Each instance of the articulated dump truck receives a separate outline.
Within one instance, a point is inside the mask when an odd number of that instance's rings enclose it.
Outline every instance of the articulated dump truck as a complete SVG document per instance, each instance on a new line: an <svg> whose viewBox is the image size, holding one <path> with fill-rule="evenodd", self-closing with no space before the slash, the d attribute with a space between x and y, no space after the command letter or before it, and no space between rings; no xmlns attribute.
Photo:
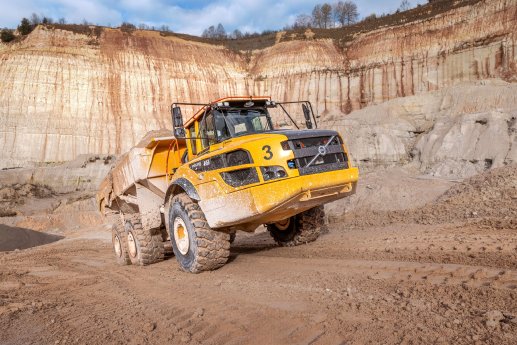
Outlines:
<svg viewBox="0 0 517 345"><path fill-rule="evenodd" d="M358 169L352 166L347 149L341 136L334 130L318 130L310 102L289 102L301 104L307 129L275 130L270 113L271 108L281 109L298 129L297 124L286 110L286 103L273 102L269 97L229 97L206 104L176 103L171 106L173 131L160 130L148 133L141 142L121 157L102 183L97 196L98 206L103 214L116 220L112 230L113 247L118 264L146 265L162 261L167 254L175 256L182 270L193 273L220 268L227 262L236 231L254 232L261 224L265 226L274 240L281 246L294 246L315 241L325 225L323 204L354 194L358 177ZM181 106L199 106L200 110L184 123Z"/></svg>

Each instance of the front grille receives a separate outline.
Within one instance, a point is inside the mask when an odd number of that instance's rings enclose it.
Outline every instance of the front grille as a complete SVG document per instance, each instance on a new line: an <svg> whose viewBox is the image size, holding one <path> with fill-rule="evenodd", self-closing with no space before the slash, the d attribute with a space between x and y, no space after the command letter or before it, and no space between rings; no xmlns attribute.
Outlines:
<svg viewBox="0 0 517 345"><path fill-rule="evenodd" d="M303 138L291 140L294 149L300 149L312 147L318 147L323 145L323 146L327 144L331 137L326 136L322 136L322 137ZM328 146L335 145L339 145L342 143L337 135Z"/></svg>
<svg viewBox="0 0 517 345"><path fill-rule="evenodd" d="M346 169L348 168L348 158L343 149L340 138L336 135L328 145L327 144L332 137L332 136L305 138L300 138L289 141L290 148L293 150L298 170L300 175L306 175L337 170ZM311 165L307 167L307 165L312 161Z"/></svg>

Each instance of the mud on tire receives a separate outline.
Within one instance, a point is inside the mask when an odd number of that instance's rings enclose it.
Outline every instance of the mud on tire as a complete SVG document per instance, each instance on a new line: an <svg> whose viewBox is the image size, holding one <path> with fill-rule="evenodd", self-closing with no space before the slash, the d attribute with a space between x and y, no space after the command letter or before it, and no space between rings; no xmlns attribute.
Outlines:
<svg viewBox="0 0 517 345"><path fill-rule="evenodd" d="M143 266L152 264L164 260L164 245L162 239L162 235L160 231L155 229L143 229L140 219L139 214L134 214L126 216L125 223L125 230L127 234L127 245L129 257L132 263L133 264Z"/></svg>
<svg viewBox="0 0 517 345"><path fill-rule="evenodd" d="M131 263L129 256L127 245L127 235L124 229L124 224L119 215L111 229L112 233L112 243L116 261L120 265L130 265Z"/></svg>
<svg viewBox="0 0 517 345"><path fill-rule="evenodd" d="M173 197L170 202L168 216L170 236L173 248L174 254L182 270L193 273L217 269L223 266L228 260L230 251L230 234L213 230L210 228L202 211L198 204L189 198L186 194L182 193Z"/></svg>
<svg viewBox="0 0 517 345"><path fill-rule="evenodd" d="M267 227L274 240L281 246L295 246L315 241L321 233L325 231L324 210L323 206L319 206L308 210L292 217L284 224L277 223L273 224L268 224Z"/></svg>

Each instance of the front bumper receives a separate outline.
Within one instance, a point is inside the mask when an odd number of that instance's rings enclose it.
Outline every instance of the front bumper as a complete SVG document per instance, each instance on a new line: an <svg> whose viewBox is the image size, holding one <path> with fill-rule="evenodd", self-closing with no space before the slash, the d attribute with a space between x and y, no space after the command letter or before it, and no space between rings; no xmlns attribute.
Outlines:
<svg viewBox="0 0 517 345"><path fill-rule="evenodd" d="M359 173L356 167L343 170L339 170L316 174L289 178L270 183L258 185L253 187L222 195L213 199L203 200L199 202L209 224L213 228L217 228L241 225L256 225L280 221L317 206L346 197L354 193Z"/></svg>

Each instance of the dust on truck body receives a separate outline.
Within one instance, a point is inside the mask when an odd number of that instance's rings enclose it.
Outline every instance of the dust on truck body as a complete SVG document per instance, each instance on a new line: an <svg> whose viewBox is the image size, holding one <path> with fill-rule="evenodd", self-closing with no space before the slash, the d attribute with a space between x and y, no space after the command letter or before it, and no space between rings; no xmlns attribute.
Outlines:
<svg viewBox="0 0 517 345"><path fill-rule="evenodd" d="M194 273L218 268L225 264L229 256L230 243L238 230L251 232L261 225L265 225L276 242L283 246L293 246L316 240L324 226L323 204L354 194L359 170L352 166L347 149L341 137L336 131L312 129L316 121L310 102L301 102L307 130L274 130L269 108L280 107L292 121L283 103L275 103L268 97L229 97L204 105L184 124L180 106L193 103L177 103L172 106L173 133L167 130L153 131L119 160L102 183L97 196L99 207L105 215L115 216L116 224L112 230L113 246L118 263L145 265L160 261L168 254L174 254L182 269Z"/></svg>

